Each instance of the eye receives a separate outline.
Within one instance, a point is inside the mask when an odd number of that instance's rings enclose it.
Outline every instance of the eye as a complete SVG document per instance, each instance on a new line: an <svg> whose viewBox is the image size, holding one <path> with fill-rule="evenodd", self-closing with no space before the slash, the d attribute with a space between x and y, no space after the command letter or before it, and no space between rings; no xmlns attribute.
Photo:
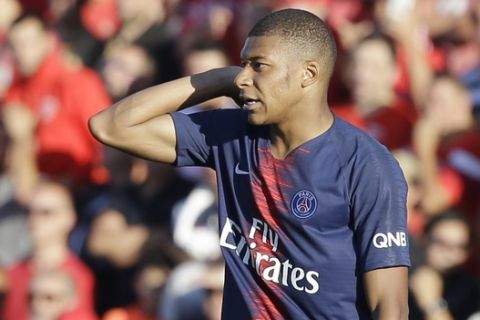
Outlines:
<svg viewBox="0 0 480 320"><path fill-rule="evenodd" d="M260 71L264 69L266 66L266 64L259 62L253 62L252 64L252 68L256 71Z"/></svg>
<svg viewBox="0 0 480 320"><path fill-rule="evenodd" d="M244 61L241 61L240 66L240 67L245 68L245 66L248 64Z"/></svg>

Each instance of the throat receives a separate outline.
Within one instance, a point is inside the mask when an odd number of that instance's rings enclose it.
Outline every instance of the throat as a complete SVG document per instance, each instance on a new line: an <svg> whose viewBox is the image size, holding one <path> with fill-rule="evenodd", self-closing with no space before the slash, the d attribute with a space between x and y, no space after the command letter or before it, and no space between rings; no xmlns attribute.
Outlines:
<svg viewBox="0 0 480 320"><path fill-rule="evenodd" d="M281 160L286 158L296 149L305 143L323 134L331 128L334 122L334 116L329 110L328 113L323 117L321 121L317 121L313 123L299 123L298 125L289 127L273 126L270 127L270 142L271 140L270 152L274 158Z"/></svg>

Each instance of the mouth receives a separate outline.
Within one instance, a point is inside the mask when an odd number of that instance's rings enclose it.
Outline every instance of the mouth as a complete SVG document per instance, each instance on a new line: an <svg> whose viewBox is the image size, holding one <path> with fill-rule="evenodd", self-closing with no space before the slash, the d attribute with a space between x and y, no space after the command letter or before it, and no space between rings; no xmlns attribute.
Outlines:
<svg viewBox="0 0 480 320"><path fill-rule="evenodd" d="M243 96L241 96L241 100L243 101L242 109L249 111L251 111L259 106L260 102L260 100Z"/></svg>

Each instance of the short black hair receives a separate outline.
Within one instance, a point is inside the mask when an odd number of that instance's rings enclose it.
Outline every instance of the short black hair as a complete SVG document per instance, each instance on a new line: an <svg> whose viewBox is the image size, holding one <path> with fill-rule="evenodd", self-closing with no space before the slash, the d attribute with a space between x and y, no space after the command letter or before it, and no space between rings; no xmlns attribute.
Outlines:
<svg viewBox="0 0 480 320"><path fill-rule="evenodd" d="M317 60L323 64L329 76L333 73L337 52L334 38L332 33L324 21L314 14L304 10L296 9L283 9L269 14L256 23L248 34L248 37L269 36L278 36L284 41L291 43L298 52L309 53L314 54L311 58Z"/></svg>

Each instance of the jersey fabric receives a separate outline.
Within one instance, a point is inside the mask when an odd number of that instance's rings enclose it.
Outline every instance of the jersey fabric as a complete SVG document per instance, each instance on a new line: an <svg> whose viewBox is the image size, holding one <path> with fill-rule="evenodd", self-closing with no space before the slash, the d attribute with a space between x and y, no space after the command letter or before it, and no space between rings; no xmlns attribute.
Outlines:
<svg viewBox="0 0 480 320"><path fill-rule="evenodd" d="M283 160L275 159L270 152L269 127L249 125L246 111L231 109L202 112L190 115L172 113L177 135L177 166L206 166L214 168L217 174L219 197L220 242L226 263L226 271L222 319L371 319L362 284L362 274L367 271L384 267L410 265L406 232L406 184L398 165L388 151L373 138L337 117L326 132L306 142L294 150Z"/></svg>

